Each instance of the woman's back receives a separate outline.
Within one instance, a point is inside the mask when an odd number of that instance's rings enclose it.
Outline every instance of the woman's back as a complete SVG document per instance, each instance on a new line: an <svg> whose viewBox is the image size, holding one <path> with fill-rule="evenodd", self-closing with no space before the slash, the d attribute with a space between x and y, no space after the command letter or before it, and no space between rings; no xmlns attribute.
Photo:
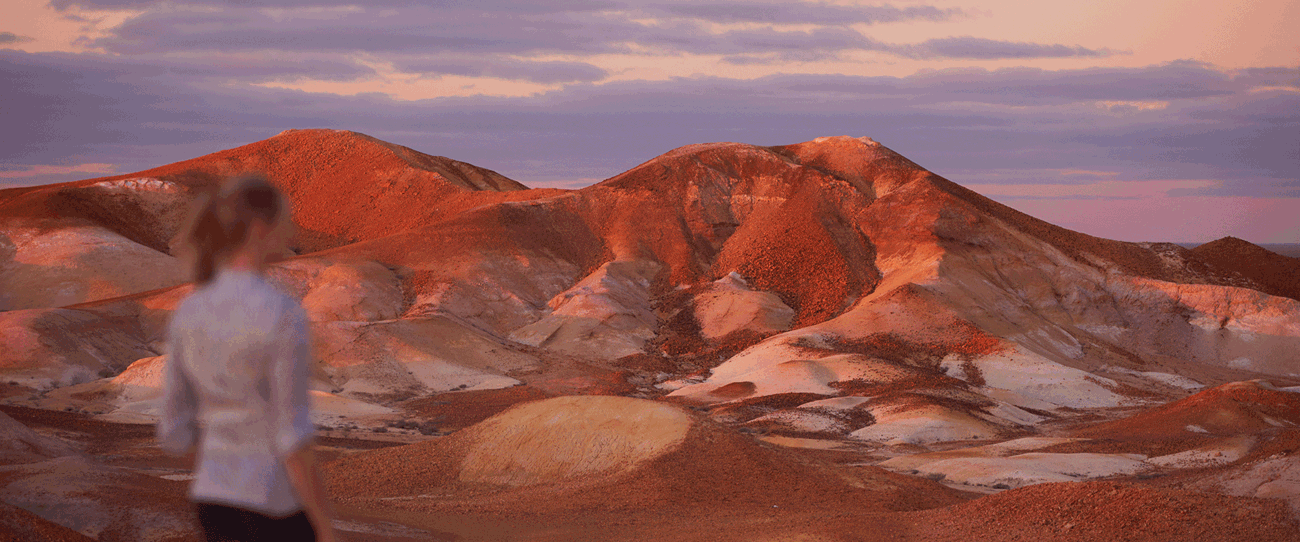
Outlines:
<svg viewBox="0 0 1300 542"><path fill-rule="evenodd" d="M256 397L267 401L265 368L281 342L294 339L279 334L290 318L293 303L253 273L227 271L183 301L174 313L170 326L170 347L183 350L181 358L189 361L185 367L188 374L194 377L204 399L229 404L240 404Z"/></svg>
<svg viewBox="0 0 1300 542"><path fill-rule="evenodd" d="M161 446L178 451L197 443L198 460L191 495L195 500L233 505L272 515L288 514L302 507L293 492L281 459L313 436L313 428L308 417L307 392L310 362L305 315L299 306L253 272L226 269L184 301L173 315L168 338L169 352L168 379L179 391L167 410L195 409L188 416L181 412L164 412L164 420L193 420L203 431L195 433L196 427L160 427Z"/></svg>

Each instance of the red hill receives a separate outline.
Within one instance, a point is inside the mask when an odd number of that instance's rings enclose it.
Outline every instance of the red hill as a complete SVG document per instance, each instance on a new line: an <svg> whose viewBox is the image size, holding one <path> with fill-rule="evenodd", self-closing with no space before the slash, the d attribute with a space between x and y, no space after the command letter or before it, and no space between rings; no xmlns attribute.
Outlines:
<svg viewBox="0 0 1300 542"><path fill-rule="evenodd" d="M0 191L0 220L18 218L53 220L59 225L71 220L100 225L148 247L165 252L182 216L179 207L188 196L229 176L246 172L262 172L285 191L294 205L295 217L300 227L299 249L308 252L395 233L424 223L446 210L438 207L450 202L455 209L457 197L469 192L526 190L524 186L493 171L443 157L431 156L358 133L339 130L289 130L267 140L139 172L75 182Z"/></svg>
<svg viewBox="0 0 1300 542"><path fill-rule="evenodd" d="M1300 259L1284 256L1235 237L1226 237L1198 246L1190 251L1197 257L1215 267L1230 273L1237 273L1259 285L1259 289L1268 293L1300 300Z"/></svg>

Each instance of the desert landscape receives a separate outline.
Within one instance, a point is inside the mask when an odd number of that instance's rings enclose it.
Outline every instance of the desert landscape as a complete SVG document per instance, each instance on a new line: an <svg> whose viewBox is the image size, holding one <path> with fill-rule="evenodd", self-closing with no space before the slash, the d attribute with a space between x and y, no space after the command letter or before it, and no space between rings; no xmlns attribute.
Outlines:
<svg viewBox="0 0 1300 542"><path fill-rule="evenodd" d="M1197 246L1113 241L1071 231L1014 210L935 174L868 137L835 136L783 146L713 143L683 146L584 189L533 189L488 169L343 130L290 130L256 143L135 173L0 191L0 541L179 541L200 539L184 496L190 476L184 461L161 453L154 441L167 317L193 287L174 249L189 199L233 174L261 171L291 199L299 235L270 276L308 310L314 347L313 416L340 532L350 541L470 541L659 540L704 541L1300 541L1300 261L1231 236Z"/></svg>

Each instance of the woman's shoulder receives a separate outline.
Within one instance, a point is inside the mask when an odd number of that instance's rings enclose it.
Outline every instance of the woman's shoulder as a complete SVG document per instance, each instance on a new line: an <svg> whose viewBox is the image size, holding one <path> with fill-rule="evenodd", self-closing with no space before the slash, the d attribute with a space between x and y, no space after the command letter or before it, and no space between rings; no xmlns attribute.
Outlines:
<svg viewBox="0 0 1300 542"><path fill-rule="evenodd" d="M245 317L258 315L273 321L306 321L306 315L299 301L263 278L251 275L244 276L219 277L214 281L197 289L178 304L172 316L172 322L179 325L193 318L204 319L226 313L233 317L235 312Z"/></svg>
<svg viewBox="0 0 1300 542"><path fill-rule="evenodd" d="M279 319L292 325L305 324L307 320L307 316L299 300L287 293L264 277L258 277L257 286L259 300L266 305L267 311L275 314Z"/></svg>

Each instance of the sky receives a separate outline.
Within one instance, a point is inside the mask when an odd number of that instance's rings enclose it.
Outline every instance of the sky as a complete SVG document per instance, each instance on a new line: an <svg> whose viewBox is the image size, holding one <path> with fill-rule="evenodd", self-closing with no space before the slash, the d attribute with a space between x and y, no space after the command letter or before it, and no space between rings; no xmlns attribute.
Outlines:
<svg viewBox="0 0 1300 542"><path fill-rule="evenodd" d="M344 128L497 171L530 186L575 188L593 184L679 146L718 140L777 146L833 135L869 136L940 175L1036 217L1085 233L1128 241L1202 242L1230 235L1258 243L1300 243L1300 31L1300 3L1293 0L1094 0L1086 3L1003 0L786 1L452 0L439 2L314 0L4 0L0 19L0 188L60 182L137 171L261 140L291 128Z"/></svg>

